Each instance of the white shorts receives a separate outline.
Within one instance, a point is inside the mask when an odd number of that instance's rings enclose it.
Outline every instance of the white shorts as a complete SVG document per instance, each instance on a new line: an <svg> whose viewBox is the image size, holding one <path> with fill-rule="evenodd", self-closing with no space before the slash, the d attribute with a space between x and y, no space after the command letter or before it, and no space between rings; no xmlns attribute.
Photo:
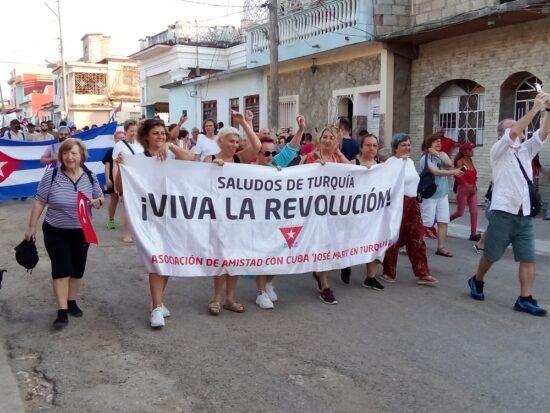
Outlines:
<svg viewBox="0 0 550 413"><path fill-rule="evenodd" d="M450 219L449 204L448 195L445 195L444 197L436 199L431 198L427 199L423 199L421 205L421 212L423 224L425 226L430 227L434 225L434 223L449 223Z"/></svg>

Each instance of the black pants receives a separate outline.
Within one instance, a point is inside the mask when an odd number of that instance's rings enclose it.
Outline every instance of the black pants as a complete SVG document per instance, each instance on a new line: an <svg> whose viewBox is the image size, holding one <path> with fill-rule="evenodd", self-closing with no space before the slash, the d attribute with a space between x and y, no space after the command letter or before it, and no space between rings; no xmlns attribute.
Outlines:
<svg viewBox="0 0 550 413"><path fill-rule="evenodd" d="M53 227L44 220L43 229L45 247L48 253L51 263L52 278L56 279L68 277L81 279L83 277L85 269L89 244L86 243L83 231L79 228L75 229L66 229Z"/></svg>

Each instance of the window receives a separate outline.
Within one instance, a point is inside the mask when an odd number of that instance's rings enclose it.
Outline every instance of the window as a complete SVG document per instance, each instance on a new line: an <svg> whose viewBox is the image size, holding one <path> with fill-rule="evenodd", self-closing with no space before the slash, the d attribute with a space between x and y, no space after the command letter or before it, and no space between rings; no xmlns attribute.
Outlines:
<svg viewBox="0 0 550 413"><path fill-rule="evenodd" d="M75 73L75 94L94 95L102 95L106 94L107 79L107 75L103 73Z"/></svg>
<svg viewBox="0 0 550 413"><path fill-rule="evenodd" d="M245 102L245 111L249 110L253 112L254 116L253 121L253 127L254 131L258 131L259 129L260 102L259 95L253 95L251 96L247 96L244 98Z"/></svg>
<svg viewBox="0 0 550 413"><path fill-rule="evenodd" d="M237 123L234 120L232 116L232 111L236 111L239 112L240 105L239 104L239 98L231 98L229 101L229 115L230 123L232 127L238 127Z"/></svg>
<svg viewBox="0 0 550 413"><path fill-rule="evenodd" d="M292 96L284 96L279 98L279 127L282 132L287 133L296 133L296 117L298 114L298 98L297 94Z"/></svg>
<svg viewBox="0 0 550 413"><path fill-rule="evenodd" d="M515 111L514 118L517 120L524 116L534 105L534 100L537 94L535 84L537 83L542 85L542 81L533 75L521 83L516 90L515 101ZM540 112L533 119L524 133L527 138L530 138L534 132L540 127Z"/></svg>
<svg viewBox="0 0 550 413"><path fill-rule="evenodd" d="M203 111L203 122L207 119L211 118L212 119L216 122L217 122L217 101L204 101L203 103L202 101Z"/></svg>
<svg viewBox="0 0 550 413"><path fill-rule="evenodd" d="M440 97L439 102L439 127L443 129L446 136L455 140L460 143L465 143L467 142L478 145L483 145L484 113L484 104L485 100L483 88L479 87L467 88L463 88L453 83Z"/></svg>
<svg viewBox="0 0 550 413"><path fill-rule="evenodd" d="M137 67L133 66L126 65L122 67L123 83L123 84L127 86L134 87L138 86L138 74Z"/></svg>

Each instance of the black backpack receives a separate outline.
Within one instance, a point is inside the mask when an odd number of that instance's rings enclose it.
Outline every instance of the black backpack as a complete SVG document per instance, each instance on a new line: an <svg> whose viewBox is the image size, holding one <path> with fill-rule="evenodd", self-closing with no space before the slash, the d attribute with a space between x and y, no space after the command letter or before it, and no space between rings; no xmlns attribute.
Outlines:
<svg viewBox="0 0 550 413"><path fill-rule="evenodd" d="M432 197L437 190L437 186L435 182L435 176L430 170L428 166L428 154L426 154L424 167L420 175L420 181L418 185L417 191L419 199L427 199Z"/></svg>

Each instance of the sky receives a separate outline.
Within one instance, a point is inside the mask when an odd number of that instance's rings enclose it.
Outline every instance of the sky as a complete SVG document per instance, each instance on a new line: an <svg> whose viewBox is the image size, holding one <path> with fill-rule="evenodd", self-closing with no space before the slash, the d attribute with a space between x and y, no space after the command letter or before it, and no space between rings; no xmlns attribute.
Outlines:
<svg viewBox="0 0 550 413"><path fill-rule="evenodd" d="M110 48L112 56L127 56L139 50L139 39L159 33L177 20L198 22L199 26L228 25L240 25L243 4L245 0L163 0L149 1L125 0L60 0L65 61L77 60L82 57L82 44L80 40L86 33L103 33L111 36ZM18 0L9 2L5 15L9 17L1 20L4 37L1 48L0 65L0 80L5 100L10 98L11 91L7 83L11 71L19 64L31 64L46 65L45 60L55 62L60 60L59 47L59 30L57 17L47 8L46 3L57 13L57 0ZM211 6L207 4L215 4L219 6Z"/></svg>

